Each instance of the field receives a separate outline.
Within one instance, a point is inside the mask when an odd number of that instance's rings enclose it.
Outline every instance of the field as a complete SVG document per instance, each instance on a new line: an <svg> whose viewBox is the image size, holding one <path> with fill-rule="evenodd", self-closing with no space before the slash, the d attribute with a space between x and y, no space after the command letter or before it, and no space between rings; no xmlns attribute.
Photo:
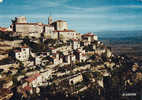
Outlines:
<svg viewBox="0 0 142 100"><path fill-rule="evenodd" d="M112 49L112 52L116 54L117 55L125 55L136 58L140 60L142 60L142 44L112 44L114 45L110 45Z"/></svg>
<svg viewBox="0 0 142 100"><path fill-rule="evenodd" d="M126 56L135 58L138 62L142 62L142 31L114 31L108 32L109 31L100 33L96 34L98 35L100 40L102 41L108 46L112 48L112 52L117 55L126 55Z"/></svg>

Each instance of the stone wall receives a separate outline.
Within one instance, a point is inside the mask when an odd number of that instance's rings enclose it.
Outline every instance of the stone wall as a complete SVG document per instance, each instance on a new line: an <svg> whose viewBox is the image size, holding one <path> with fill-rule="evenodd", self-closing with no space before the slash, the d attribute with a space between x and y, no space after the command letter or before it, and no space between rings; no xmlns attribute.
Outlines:
<svg viewBox="0 0 142 100"><path fill-rule="evenodd" d="M59 30L65 30L66 29L67 31L68 27L67 22L63 21L57 21L57 24L56 29Z"/></svg>
<svg viewBox="0 0 142 100"><path fill-rule="evenodd" d="M24 24L19 24L21 23L15 25L17 26L14 28L16 28L16 32L19 33L42 33L43 31L43 26L42 25L34 24L26 24L28 23Z"/></svg>

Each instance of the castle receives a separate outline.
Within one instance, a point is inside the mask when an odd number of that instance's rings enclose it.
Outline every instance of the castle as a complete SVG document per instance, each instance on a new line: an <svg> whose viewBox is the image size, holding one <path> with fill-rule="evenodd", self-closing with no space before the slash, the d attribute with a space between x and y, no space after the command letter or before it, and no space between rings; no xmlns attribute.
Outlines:
<svg viewBox="0 0 142 100"><path fill-rule="evenodd" d="M60 38L69 39L75 39L80 38L80 34L73 30L69 30L68 27L68 26L67 22L63 20L59 20L53 21L52 16L49 16L48 20L48 24L38 23L28 23L26 17L24 16L20 16L22 17L16 17L13 21L12 19L12 24L11 26L14 33L15 31L15 34L25 37L26 36L33 37L37 37L37 38L41 36L41 34L45 36L44 37L48 38L57 39L62 39Z"/></svg>

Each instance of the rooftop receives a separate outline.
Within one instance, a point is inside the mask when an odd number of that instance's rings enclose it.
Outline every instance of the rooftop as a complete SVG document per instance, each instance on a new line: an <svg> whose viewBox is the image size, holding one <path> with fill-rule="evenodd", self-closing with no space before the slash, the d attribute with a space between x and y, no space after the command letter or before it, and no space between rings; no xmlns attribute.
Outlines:
<svg viewBox="0 0 142 100"><path fill-rule="evenodd" d="M43 26L45 24L39 23L17 23L15 24L24 25L34 25Z"/></svg>
<svg viewBox="0 0 142 100"><path fill-rule="evenodd" d="M0 31L4 31L3 32L7 31L7 28L0 27Z"/></svg>
<svg viewBox="0 0 142 100"><path fill-rule="evenodd" d="M95 36L95 34L91 33L87 33L85 34L81 35L83 36Z"/></svg>
<svg viewBox="0 0 142 100"><path fill-rule="evenodd" d="M25 86L23 89L26 91L30 91L32 88L28 86Z"/></svg>
<svg viewBox="0 0 142 100"><path fill-rule="evenodd" d="M76 32L73 30L68 30L64 29L66 30L56 30L53 32Z"/></svg>
<svg viewBox="0 0 142 100"><path fill-rule="evenodd" d="M16 53L21 52L22 47L23 48L29 48L27 46L23 46L18 48L17 48L13 51L16 52L18 52Z"/></svg>
<svg viewBox="0 0 142 100"><path fill-rule="evenodd" d="M31 82L37 79L38 75L39 76L41 75L39 73L35 73L37 74L34 74L30 77L26 78L28 79L24 79L29 82Z"/></svg>
<svg viewBox="0 0 142 100"><path fill-rule="evenodd" d="M72 39L72 41L80 41L77 39Z"/></svg>
<svg viewBox="0 0 142 100"><path fill-rule="evenodd" d="M23 46L20 48L30 48L27 46Z"/></svg>
<svg viewBox="0 0 142 100"><path fill-rule="evenodd" d="M59 22L67 22L63 20L58 20L52 23Z"/></svg>

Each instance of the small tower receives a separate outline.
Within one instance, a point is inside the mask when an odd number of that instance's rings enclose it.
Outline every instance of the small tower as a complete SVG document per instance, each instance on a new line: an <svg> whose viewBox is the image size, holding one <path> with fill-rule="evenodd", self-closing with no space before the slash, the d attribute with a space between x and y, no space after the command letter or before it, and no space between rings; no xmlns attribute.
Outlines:
<svg viewBox="0 0 142 100"><path fill-rule="evenodd" d="M27 20L25 16L19 16L21 17L16 17L15 19L16 23L27 23Z"/></svg>
<svg viewBox="0 0 142 100"><path fill-rule="evenodd" d="M48 19L48 24L50 25L52 22L52 16L49 16Z"/></svg>

